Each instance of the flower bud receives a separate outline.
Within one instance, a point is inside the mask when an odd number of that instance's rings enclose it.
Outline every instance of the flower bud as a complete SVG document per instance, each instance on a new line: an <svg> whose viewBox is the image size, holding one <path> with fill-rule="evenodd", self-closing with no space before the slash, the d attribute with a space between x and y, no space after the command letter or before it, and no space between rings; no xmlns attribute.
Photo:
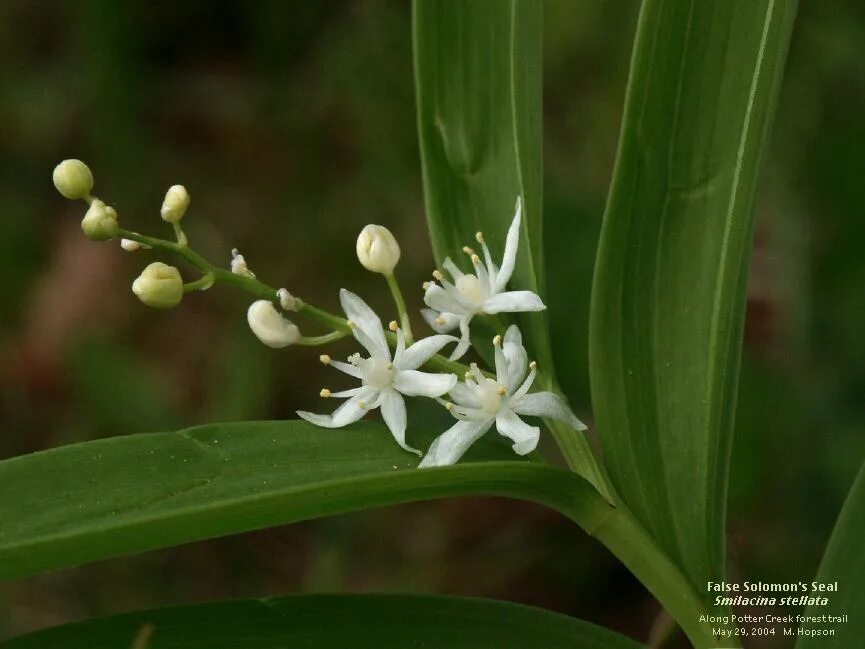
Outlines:
<svg viewBox="0 0 865 649"><path fill-rule="evenodd" d="M82 230L89 239L96 241L102 241L112 239L117 235L119 227L116 210L98 199L93 199L81 223Z"/></svg>
<svg viewBox="0 0 865 649"><path fill-rule="evenodd" d="M88 166L82 161L75 159L66 159L56 166L53 172L53 182L58 191L65 197L72 200L85 198L89 196L94 184L93 176Z"/></svg>
<svg viewBox="0 0 865 649"><path fill-rule="evenodd" d="M172 266L159 262L154 262L147 266L132 285L132 291L143 303L153 308L166 309L175 307L182 299L184 291L182 278L178 269Z"/></svg>
<svg viewBox="0 0 865 649"><path fill-rule="evenodd" d="M161 209L161 216L164 221L171 223L178 223L184 215L190 203L190 197L185 187L181 185L172 185L166 193Z"/></svg>
<svg viewBox="0 0 865 649"><path fill-rule="evenodd" d="M273 303L268 300L258 300L249 307L247 317L250 328L259 340L267 346L273 348L283 348L296 342L301 337L298 327L281 315L276 309Z"/></svg>
<svg viewBox="0 0 865 649"><path fill-rule="evenodd" d="M400 258L400 248L392 233L385 227L377 225L366 225L358 236L356 250L359 261L365 268L373 272L388 275L392 273Z"/></svg>

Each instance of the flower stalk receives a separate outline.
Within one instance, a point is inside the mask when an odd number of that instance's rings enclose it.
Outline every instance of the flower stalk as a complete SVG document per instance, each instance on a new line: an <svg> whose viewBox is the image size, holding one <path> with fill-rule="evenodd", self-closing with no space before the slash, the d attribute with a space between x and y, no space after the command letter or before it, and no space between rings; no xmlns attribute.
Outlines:
<svg viewBox="0 0 865 649"><path fill-rule="evenodd" d="M400 320L400 325L405 337L406 344L410 345L413 341L410 318L407 310L405 301L398 283L393 273L384 275L394 300Z"/></svg>

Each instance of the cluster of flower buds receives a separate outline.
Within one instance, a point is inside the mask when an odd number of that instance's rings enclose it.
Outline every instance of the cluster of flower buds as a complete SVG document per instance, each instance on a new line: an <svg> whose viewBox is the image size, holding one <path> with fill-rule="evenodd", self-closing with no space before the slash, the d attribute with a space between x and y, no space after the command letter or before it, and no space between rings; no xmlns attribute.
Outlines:
<svg viewBox="0 0 865 649"><path fill-rule="evenodd" d="M116 239L122 234L116 210L102 200L92 195L94 177L88 166L79 159L66 159L56 166L53 172L53 181L56 188L65 198L72 200L84 200L89 206L81 222L82 231L92 241L104 241ZM142 303L153 308L166 309L176 306L181 302L185 289L180 272L176 267L155 261L146 267L132 285L132 291ZM186 239L178 225L190 203L189 194L183 185L174 185L167 191L161 210L162 219L174 225L179 241ZM132 252L151 247L133 238L122 237L120 244L124 250ZM127 235L139 238L134 232Z"/></svg>

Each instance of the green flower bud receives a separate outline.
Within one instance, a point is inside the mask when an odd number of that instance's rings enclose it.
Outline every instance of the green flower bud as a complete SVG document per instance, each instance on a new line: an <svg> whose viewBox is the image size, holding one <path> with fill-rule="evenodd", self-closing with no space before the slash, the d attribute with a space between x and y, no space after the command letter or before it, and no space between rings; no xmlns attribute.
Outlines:
<svg viewBox="0 0 865 649"><path fill-rule="evenodd" d="M190 197L184 186L180 185L173 185L166 193L161 210L161 216L164 221L171 223L178 223L184 215L190 203Z"/></svg>
<svg viewBox="0 0 865 649"><path fill-rule="evenodd" d="M78 159L66 159L56 166L53 172L53 182L58 191L65 197L73 200L87 198L90 194L94 184L94 180L91 172L87 165Z"/></svg>
<svg viewBox="0 0 865 649"><path fill-rule="evenodd" d="M143 303L151 307L161 309L167 309L175 307L181 302L184 292L182 276L177 268L160 262L154 262L147 266L132 285L132 291Z"/></svg>
<svg viewBox="0 0 865 649"><path fill-rule="evenodd" d="M82 230L89 239L96 241L102 241L112 239L117 235L119 227L116 210L98 199L93 199L90 206L81 223Z"/></svg>
<svg viewBox="0 0 865 649"><path fill-rule="evenodd" d="M367 225L359 234L356 245L356 250L359 261L367 269L373 272L388 275L392 274L393 270L400 258L401 253L399 245L391 232L385 227L378 225Z"/></svg>

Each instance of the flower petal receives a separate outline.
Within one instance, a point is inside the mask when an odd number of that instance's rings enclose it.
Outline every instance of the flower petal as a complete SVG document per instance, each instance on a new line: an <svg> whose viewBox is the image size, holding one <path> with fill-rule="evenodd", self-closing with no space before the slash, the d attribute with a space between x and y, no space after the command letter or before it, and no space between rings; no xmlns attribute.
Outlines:
<svg viewBox="0 0 865 649"><path fill-rule="evenodd" d="M432 329L439 333L446 333L451 331L457 327L459 323L460 316L453 313L443 312L439 312L429 308L421 309L421 314L423 318L429 325ZM435 320L440 317L444 321L440 324Z"/></svg>
<svg viewBox="0 0 865 649"><path fill-rule="evenodd" d="M432 284L427 289L424 296L424 301L427 306L438 311L452 313L460 315L464 314L468 312L467 308L457 299L457 297L437 284Z"/></svg>
<svg viewBox="0 0 865 649"><path fill-rule="evenodd" d="M408 396L439 397L450 391L457 381L456 374L430 373L413 370L397 370L394 375L393 386L398 392Z"/></svg>
<svg viewBox="0 0 865 649"><path fill-rule="evenodd" d="M586 425L577 418L562 398L551 392L544 391L527 394L518 399L511 400L510 405L513 410L521 415L553 418L566 423L576 430L581 431L587 430Z"/></svg>
<svg viewBox="0 0 865 649"><path fill-rule="evenodd" d="M419 468L446 466L454 464L459 460L473 443L487 432L493 423L492 419L481 421L460 420L434 440L427 453L419 465Z"/></svg>
<svg viewBox="0 0 865 649"><path fill-rule="evenodd" d="M329 360L328 365L355 378L362 379L362 373L359 368L351 364L339 361Z"/></svg>
<svg viewBox="0 0 865 649"><path fill-rule="evenodd" d="M434 355L440 351L446 344L459 341L456 337L448 335L433 335L417 341L413 344L401 354L395 355L394 364L398 369L416 369L428 361Z"/></svg>
<svg viewBox="0 0 865 649"><path fill-rule="evenodd" d="M506 285L510 279L514 269L518 248L522 210L522 200L519 196L516 201L515 209L515 213L507 234L505 248L503 256L502 264L493 283L496 292L500 292Z"/></svg>
<svg viewBox="0 0 865 649"><path fill-rule="evenodd" d="M510 399L515 402L520 399L525 395L526 395L531 388L537 375L537 366L533 365L525 379L518 389L510 394Z"/></svg>
<svg viewBox="0 0 865 649"><path fill-rule="evenodd" d="M456 382L448 392L457 405L470 408L479 408L480 404L474 389L464 382Z"/></svg>
<svg viewBox="0 0 865 649"><path fill-rule="evenodd" d="M512 325L506 332L502 349L508 364L508 373L507 380L504 384L507 390L508 394L513 394L516 390L525 376L528 364L527 353L522 343L522 337L516 325Z"/></svg>
<svg viewBox="0 0 865 649"><path fill-rule="evenodd" d="M333 392L329 393L329 397L336 398L348 398L356 396L360 394L366 390L366 386L361 386L349 389L341 391Z"/></svg>
<svg viewBox="0 0 865 649"><path fill-rule="evenodd" d="M390 430L394 438L401 448L421 456L423 454L417 449L412 448L406 444L405 438L407 419L405 404L403 398L396 390L388 388L382 391L381 396L381 410L384 421Z"/></svg>
<svg viewBox="0 0 865 649"><path fill-rule="evenodd" d="M460 341L449 358L449 360L456 360L462 357L469 348L470 346L470 334L469 323L472 316L462 316L459 322L459 326L461 334Z"/></svg>
<svg viewBox="0 0 865 649"><path fill-rule="evenodd" d="M502 408L496 416L496 426L499 433L511 439L514 443L512 447L515 452L519 455L525 455L532 451L536 448L540 435L540 431L539 427L531 426L522 421L510 408Z"/></svg>
<svg viewBox="0 0 865 649"><path fill-rule="evenodd" d="M371 308L359 297L345 289L340 289L340 296L341 305L348 319L358 326L353 332L356 338L367 350L372 355L378 357L384 357L390 360L390 354L381 321Z"/></svg>
<svg viewBox="0 0 865 649"><path fill-rule="evenodd" d="M501 343L496 344L494 343L494 358L496 378L497 382L506 386L508 382L508 362L504 354Z"/></svg>
<svg viewBox="0 0 865 649"><path fill-rule="evenodd" d="M517 325L510 325L506 331L504 338L504 343L507 344L509 343L514 344L521 346L523 345L521 333Z"/></svg>
<svg viewBox="0 0 865 649"><path fill-rule="evenodd" d="M442 267L456 280L464 274L449 257L446 257L442 263Z"/></svg>
<svg viewBox="0 0 865 649"><path fill-rule="evenodd" d="M393 354L394 365L396 365L398 359L400 359L404 353L406 348L405 343L405 336L401 328L397 328L396 333L397 340L397 344Z"/></svg>
<svg viewBox="0 0 865 649"><path fill-rule="evenodd" d="M547 309L538 295L530 291L508 291L510 292L499 293L488 298L485 302L482 309L484 313L491 314L511 312L518 312L539 311Z"/></svg>
<svg viewBox="0 0 865 649"><path fill-rule="evenodd" d="M485 241L481 242L484 258L485 266L482 266L485 276L485 282L490 288L490 292L493 293L497 292L496 287L496 280L498 273L498 269L492 259L490 251ZM479 264L475 264L475 268L478 269ZM480 279L480 274L478 276Z"/></svg>
<svg viewBox="0 0 865 649"><path fill-rule="evenodd" d="M372 389L366 389L342 404L330 416L303 411L296 411L300 417L316 425L327 428L339 428L359 420L369 411L368 404L376 399L379 391ZM361 403L365 403L365 407L360 407Z"/></svg>

